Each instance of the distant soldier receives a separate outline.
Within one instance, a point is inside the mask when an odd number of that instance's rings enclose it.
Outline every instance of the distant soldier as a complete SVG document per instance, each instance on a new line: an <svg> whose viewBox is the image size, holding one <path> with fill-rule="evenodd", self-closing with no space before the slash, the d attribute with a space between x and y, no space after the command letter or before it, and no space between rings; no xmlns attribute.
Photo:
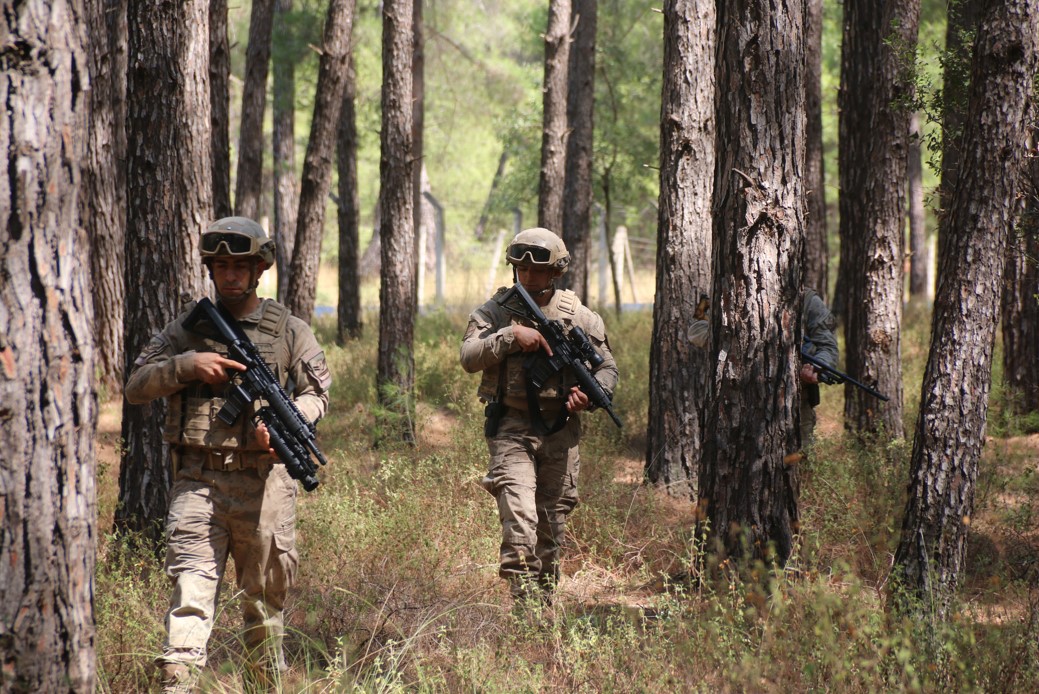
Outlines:
<svg viewBox="0 0 1039 694"><path fill-rule="evenodd" d="M136 360L124 390L129 403L140 404L165 396L170 402L163 438L170 446L175 471L166 528L168 540L165 568L174 585L166 620L167 636L163 654L158 658L164 692L191 692L207 657L207 645L215 615L219 588L229 553L234 559L245 624L244 645L254 668L247 673L255 685L264 687L286 669L282 646L284 631L282 609L298 565L295 537L296 483L270 449L270 435L262 423L253 428L251 412L244 412L230 427L214 416L224 403L221 394L230 374L247 367L228 358L226 346L184 328L185 312L156 335ZM325 414L330 377L322 351L309 327L276 301L257 297L258 278L274 261L274 244L255 221L231 216L211 224L201 239L201 254L222 305L232 314L304 415L314 423Z"/></svg>
<svg viewBox="0 0 1039 694"><path fill-rule="evenodd" d="M836 368L839 357L837 338L834 333L836 326L836 319L818 294L813 289L805 289L803 299L802 327L804 350L831 368ZM816 417L814 409L820 402L818 370L812 364L804 363L800 372L800 380L803 385L800 410L800 427L802 446L807 448L813 442ZM701 349L706 349L709 335L709 321L705 319L698 319L693 321L688 333L691 343Z"/></svg>
<svg viewBox="0 0 1039 694"><path fill-rule="evenodd" d="M578 504L580 422L577 414L589 407L589 396L581 391L568 367L554 375L539 392L528 395L528 377L523 364L530 355L549 348L546 338L527 321L504 304L508 290L504 287L471 314L461 348L461 363L466 372L484 372L477 394L487 405L488 422L485 428L490 456L489 471L480 484L496 498L502 527L499 575L510 583L510 592L520 605L551 604L551 596L560 579L560 551L564 538L566 517ZM554 283L567 269L571 258L562 240L548 229L534 228L521 231L508 246L505 260L514 266L515 280L523 286L549 320L561 321L566 331L581 327L603 361L591 371L596 382L611 396L619 376L601 317L583 305L573 291L556 289ZM537 412L529 406L536 399Z"/></svg>

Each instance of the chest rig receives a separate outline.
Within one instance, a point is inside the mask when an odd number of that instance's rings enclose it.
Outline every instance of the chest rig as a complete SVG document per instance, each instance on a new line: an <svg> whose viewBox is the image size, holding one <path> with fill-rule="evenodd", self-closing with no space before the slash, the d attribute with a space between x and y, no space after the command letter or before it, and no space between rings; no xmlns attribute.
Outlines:
<svg viewBox="0 0 1039 694"><path fill-rule="evenodd" d="M264 451L255 440L252 417L263 403L252 403L232 425L225 424L217 416L225 401L222 395L226 385L211 386L201 382L193 382L169 398L170 405L164 429L164 440L173 445L230 451ZM239 322L241 328L255 345L258 352L286 391L291 392L295 385L289 382L289 347L286 326L290 313L287 308L271 300L265 300L258 322ZM199 352L214 352L228 357L227 348L223 343L205 336L185 331L181 353L193 350Z"/></svg>

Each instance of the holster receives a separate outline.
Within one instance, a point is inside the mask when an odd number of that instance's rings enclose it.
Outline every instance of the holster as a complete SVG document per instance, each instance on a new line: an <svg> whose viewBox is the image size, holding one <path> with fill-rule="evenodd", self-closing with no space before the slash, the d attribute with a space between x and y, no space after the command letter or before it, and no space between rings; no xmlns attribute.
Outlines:
<svg viewBox="0 0 1039 694"><path fill-rule="evenodd" d="M502 402L490 402L486 404L484 412L485 416L484 435L488 438L495 436L498 430L500 422L507 408Z"/></svg>
<svg viewBox="0 0 1039 694"><path fill-rule="evenodd" d="M820 404L820 387L816 384L804 384L803 391L803 395L806 399L809 405L814 408Z"/></svg>

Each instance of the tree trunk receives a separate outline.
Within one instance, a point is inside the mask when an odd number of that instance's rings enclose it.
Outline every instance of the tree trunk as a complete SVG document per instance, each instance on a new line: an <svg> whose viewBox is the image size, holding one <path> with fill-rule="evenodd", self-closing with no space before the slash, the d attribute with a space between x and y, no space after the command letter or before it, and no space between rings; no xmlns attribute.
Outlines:
<svg viewBox="0 0 1039 694"><path fill-rule="evenodd" d="M414 442L414 324L416 309L415 297L413 169L416 165L413 152L412 95L412 14L413 0L385 0L383 7L383 62L381 159L380 166L381 250L379 344L376 382L379 402L396 420L393 424L404 442Z"/></svg>
<svg viewBox="0 0 1039 694"><path fill-rule="evenodd" d="M295 65L298 58L291 47L292 39L286 17L292 10L293 0L275 0L274 21L277 29L273 46L273 94L272 113L273 129L272 138L273 160L273 222L272 237L276 245L277 283L277 294L279 301L286 302L291 262L294 250L299 198L299 188L296 173L294 116L295 112Z"/></svg>
<svg viewBox="0 0 1039 694"><path fill-rule="evenodd" d="M828 270L829 258L823 148L822 93L822 42L823 0L806 0L805 44L806 62L806 144L805 179L807 208L805 244L806 250L805 286L814 289L825 302L827 296L829 279Z"/></svg>
<svg viewBox="0 0 1039 694"><path fill-rule="evenodd" d="M803 170L805 159L804 53L802 3L770 4L762 0L740 0L718 6L717 83L719 87L716 118L717 146L714 205L712 324L713 385L708 407L700 479L701 508L706 511L713 547L723 556L750 557L783 564L791 554L798 522L796 465L786 466L783 457L800 449L798 428L802 273L804 250Z"/></svg>
<svg viewBox="0 0 1039 694"><path fill-rule="evenodd" d="M645 475L654 484L663 485L671 496L697 499L703 407L706 393L708 366L707 352L692 347L687 336L700 296L708 294L711 287L711 209L715 155L714 80L701 77L714 75L716 20L713 3L697 3L693 0L672 0L664 4L664 68L661 117L660 190L653 334L650 357L650 398Z"/></svg>
<svg viewBox="0 0 1039 694"><path fill-rule="evenodd" d="M944 243L932 324L931 347L923 383L911 463L909 495L895 561L908 592L943 622L962 567L973 505L979 458L984 440L993 351L1007 241L1024 150L1026 106L1036 68L1039 4L1036 0L996 0L978 27L956 189L946 214L941 220Z"/></svg>
<svg viewBox="0 0 1039 694"><path fill-rule="evenodd" d="M211 162L213 178L213 198L214 216L218 219L230 216L232 212L230 197L230 50L228 38L228 0L211 0L209 12L210 25L209 54L210 99L212 127L212 145Z"/></svg>
<svg viewBox="0 0 1039 694"><path fill-rule="evenodd" d="M337 128L347 77L351 34L356 0L331 0L325 26L311 130L303 168L300 201L286 303L294 314L309 323L313 313L320 260L321 240L323 235L327 196L330 189Z"/></svg>
<svg viewBox="0 0 1039 694"><path fill-rule="evenodd" d="M424 50L422 0L413 0L412 17L413 46L412 53L412 130L413 156L417 164L412 168L413 184L413 231L415 235L415 248L418 252L414 254L415 271L416 279L424 275L424 268L418 267L425 255L421 252L423 209L424 139L425 84L424 79ZM422 301L418 294L422 284L416 280L414 284L416 308Z"/></svg>
<svg viewBox="0 0 1039 694"><path fill-rule="evenodd" d="M494 176L491 182L490 189L474 233L476 239L483 240L486 226L489 220L490 214L493 204L495 195L502 181L508 157L508 148L503 148Z"/></svg>
<svg viewBox="0 0 1039 694"><path fill-rule="evenodd" d="M839 140L841 272L845 279L843 313L847 373L889 395L889 402L881 402L851 384L845 384L845 425L860 433L881 433L894 439L903 437L900 332L902 310L904 230L907 150L911 109L906 103L913 95L913 65L906 63L905 53L916 48L919 0L885 3L879 12L875 1L848 0L845 4L841 78Z"/></svg>
<svg viewBox="0 0 1039 694"><path fill-rule="evenodd" d="M337 341L341 345L352 339L361 337L363 327L360 296L359 253L359 227L360 221L359 198L359 182L357 170L357 152L358 146L355 103L356 95L356 73L352 57L348 66L348 76L342 103L337 140L337 154L339 189L338 222L339 228L339 290L337 312Z"/></svg>
<svg viewBox="0 0 1039 694"><path fill-rule="evenodd" d="M178 315L186 302L204 295L205 285L198 249L200 232L212 218L211 187L211 121L208 76L208 0L194 0L157 6L131 2L128 15L128 44L129 50L127 134L128 140L128 214L125 255L135 261L126 264L125 286L135 288L126 295L124 374L153 336ZM144 532L157 545L161 540L171 478L167 447L161 436L168 404L162 399L142 406L123 404L120 494L115 519L117 527Z"/></svg>
<svg viewBox="0 0 1039 694"><path fill-rule="evenodd" d="M538 225L563 235L563 204L565 187L568 79L567 74L569 65L571 0L550 0L548 24L545 36L545 57L543 91L543 113L541 163L539 182Z"/></svg>
<svg viewBox="0 0 1039 694"><path fill-rule="evenodd" d="M908 144L907 178L908 182L910 269L909 292L912 297L924 297L928 291L928 274L929 258L926 233L926 218L924 196L921 142L922 136L919 125L919 113L913 113L910 124L910 138Z"/></svg>
<svg viewBox="0 0 1039 694"><path fill-rule="evenodd" d="M5 692L93 692L95 680L94 623L93 606L96 524L93 439L97 422L88 240L79 225L80 164L87 156L88 103L82 90L91 83L87 70L98 65L87 54L86 33L101 21L99 1L86 6L76 0L31 1L6 5L0 25L5 46L0 55L0 99L5 106L0 117L0 140L7 163L0 181L0 371L0 587L0 688ZM94 35L104 43L106 31Z"/></svg>
<svg viewBox="0 0 1039 694"><path fill-rule="evenodd" d="M943 60L942 111L941 115L942 141L941 181L939 186L940 216L950 209L957 182L960 165L963 130L967 111L973 47L971 42L983 9L983 0L956 0L949 3L946 30L946 42ZM938 258L942 258L944 241L940 224L937 245Z"/></svg>
<svg viewBox="0 0 1039 694"><path fill-rule="evenodd" d="M264 144L263 126L266 98L268 69L271 48L274 0L252 0L239 136L239 157L236 175L235 214L257 220L261 212L261 204Z"/></svg>
<svg viewBox="0 0 1039 694"><path fill-rule="evenodd" d="M80 217L90 243L89 250L94 316L93 328L95 344L105 346L96 352L98 382L108 397L118 396L122 390L122 362L124 289L123 278L123 251L125 215L125 169L120 165L125 153L122 120L115 121L114 90L123 88L125 77L125 63L117 60L118 51L112 48L119 43L117 36L110 36L104 0L87 0L85 5L88 34L96 39L90 43L90 103L85 165L82 174Z"/></svg>
<svg viewBox="0 0 1039 694"><path fill-rule="evenodd" d="M563 287L573 289L584 302L588 295L588 261L591 249L590 236L591 222L595 52L597 23L596 0L574 0L571 23L575 29L574 41L570 51L567 114L569 135L566 142L565 173L562 237L573 259L568 272L563 277Z"/></svg>

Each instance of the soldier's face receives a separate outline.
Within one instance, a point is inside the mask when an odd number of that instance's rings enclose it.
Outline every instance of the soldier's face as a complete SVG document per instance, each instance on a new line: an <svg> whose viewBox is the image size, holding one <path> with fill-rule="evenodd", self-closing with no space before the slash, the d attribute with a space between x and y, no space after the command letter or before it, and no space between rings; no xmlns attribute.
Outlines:
<svg viewBox="0 0 1039 694"><path fill-rule="evenodd" d="M237 258L228 256L214 258L211 262L212 277L218 293L223 300L232 303L243 300L252 292L258 272L257 261L253 258Z"/></svg>
<svg viewBox="0 0 1039 694"><path fill-rule="evenodd" d="M558 276L558 271L552 268L538 267L516 266L517 276L520 283L529 293L534 294L550 287L555 277Z"/></svg>

